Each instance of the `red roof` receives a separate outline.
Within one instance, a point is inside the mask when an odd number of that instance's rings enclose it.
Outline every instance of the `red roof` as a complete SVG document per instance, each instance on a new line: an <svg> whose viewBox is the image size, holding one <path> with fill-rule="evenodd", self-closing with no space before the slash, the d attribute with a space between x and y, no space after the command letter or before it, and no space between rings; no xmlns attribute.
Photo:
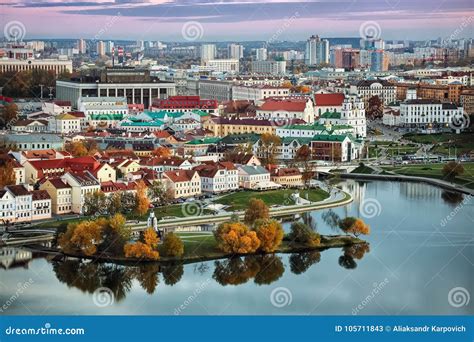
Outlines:
<svg viewBox="0 0 474 342"><path fill-rule="evenodd" d="M208 109L206 108L215 109L219 106L217 100L206 100L202 99L198 96L172 96L165 99L157 99L153 101L152 107L163 109Z"/></svg>
<svg viewBox="0 0 474 342"><path fill-rule="evenodd" d="M329 94L315 94L315 100L316 106L342 106L345 96L343 93L331 93Z"/></svg>
<svg viewBox="0 0 474 342"><path fill-rule="evenodd" d="M291 112L302 112L305 110L307 101L306 99L280 99L282 100L274 99L269 99L264 102L258 110L270 111L274 111L283 110Z"/></svg>
<svg viewBox="0 0 474 342"><path fill-rule="evenodd" d="M172 182L176 183L181 182L189 182L197 171L191 170L173 170L175 171L170 171L164 172L164 175L169 178Z"/></svg>

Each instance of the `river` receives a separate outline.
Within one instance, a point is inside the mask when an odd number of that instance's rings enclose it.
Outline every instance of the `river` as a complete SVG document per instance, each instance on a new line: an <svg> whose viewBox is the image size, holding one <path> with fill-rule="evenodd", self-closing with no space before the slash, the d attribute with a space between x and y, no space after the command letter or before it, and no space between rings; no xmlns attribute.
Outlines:
<svg viewBox="0 0 474 342"><path fill-rule="evenodd" d="M356 250L339 248L298 255L287 254L171 266L160 269L156 266L126 267L109 264L95 264L76 261L55 262L21 249L2 250L0 274L0 304L1 314L47 315L51 314L202 315L262 314L335 315L378 315L443 314L450 315L473 314L473 304L467 300L467 295L474 295L473 265L474 261L474 200L468 196L450 193L427 184L376 181L364 182L349 180L341 183L342 188L353 195L355 201L349 206L312 212L310 218L321 234L335 234L330 224L330 217L361 216L371 227L371 234L365 238L370 245Z"/></svg>

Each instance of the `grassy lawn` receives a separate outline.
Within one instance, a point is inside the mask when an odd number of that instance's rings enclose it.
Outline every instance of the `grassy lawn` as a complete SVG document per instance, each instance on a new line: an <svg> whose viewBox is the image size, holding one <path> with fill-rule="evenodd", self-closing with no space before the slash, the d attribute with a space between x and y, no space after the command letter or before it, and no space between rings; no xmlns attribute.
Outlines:
<svg viewBox="0 0 474 342"><path fill-rule="evenodd" d="M374 170L368 166L364 165L363 166L359 166L350 173L370 174L374 173Z"/></svg>
<svg viewBox="0 0 474 342"><path fill-rule="evenodd" d="M451 155L454 155L454 148L456 148L456 153L460 155L464 154L474 149L474 134L470 133L455 134L453 133L444 133L442 134L433 134L429 135L415 134L408 134L404 136L404 138L411 141L416 142L435 145L431 151L431 152L436 153L447 155L449 154L449 147L450 149Z"/></svg>
<svg viewBox="0 0 474 342"><path fill-rule="evenodd" d="M440 163L436 164L424 164L408 165L404 165L393 167L384 167L385 170L392 171L399 174L413 176L426 177L439 179L446 180L442 174L442 170L445 163ZM458 184L463 185L469 188L474 189L474 163L463 163L464 170L465 170L464 174L456 178L454 182Z"/></svg>
<svg viewBox="0 0 474 342"><path fill-rule="evenodd" d="M282 190L275 190L262 192L254 191L245 191L233 193L222 197L214 202L217 203L230 206L229 210L243 210L247 208L249 200L253 198L257 198L263 200L268 206L277 205L295 205L294 201L290 197L291 193L299 192L301 197L310 201L315 202L323 200L329 196L328 193L320 189L299 190L293 189L284 189Z"/></svg>
<svg viewBox="0 0 474 342"><path fill-rule="evenodd" d="M168 216L176 217L180 217L200 215L204 215L211 214L212 211L202 208L201 203L197 201L195 202L185 202L185 203L160 207L154 209L156 217L161 218Z"/></svg>
<svg viewBox="0 0 474 342"><path fill-rule="evenodd" d="M182 233L178 232L177 234L182 240L184 244L184 257L217 257L223 253L217 249L217 244L213 234L208 234L199 232L193 233Z"/></svg>

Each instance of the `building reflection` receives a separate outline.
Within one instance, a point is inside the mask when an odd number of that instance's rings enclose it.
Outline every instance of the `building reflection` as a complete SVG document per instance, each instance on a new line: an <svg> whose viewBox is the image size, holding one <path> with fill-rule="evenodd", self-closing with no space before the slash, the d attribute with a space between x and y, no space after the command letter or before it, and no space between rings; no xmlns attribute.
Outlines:
<svg viewBox="0 0 474 342"><path fill-rule="evenodd" d="M409 199L413 199L420 200L420 199L427 200L429 199L434 200L438 199L441 195L442 191L440 188L422 183L416 182L400 182L400 192L401 196Z"/></svg>

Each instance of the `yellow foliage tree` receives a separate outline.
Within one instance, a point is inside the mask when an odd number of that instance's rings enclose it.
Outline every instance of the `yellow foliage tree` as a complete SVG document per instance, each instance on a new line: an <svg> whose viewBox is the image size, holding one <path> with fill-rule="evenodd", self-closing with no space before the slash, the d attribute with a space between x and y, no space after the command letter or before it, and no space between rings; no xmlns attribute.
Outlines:
<svg viewBox="0 0 474 342"><path fill-rule="evenodd" d="M218 243L218 248L227 253L236 253L243 254L256 252L260 245L260 241L257 236L256 232L252 231L245 225L239 222L229 222L219 225L219 226L215 233L215 237Z"/></svg>
<svg viewBox="0 0 474 342"><path fill-rule="evenodd" d="M126 257L143 258L148 259L155 260L159 259L159 253L156 249L159 241L159 239L156 233L152 228L149 228L144 231L143 238L144 242L138 241L134 243L127 243L124 247L124 252Z"/></svg>
<svg viewBox="0 0 474 342"><path fill-rule="evenodd" d="M143 236L145 244L149 245L151 248L155 249L157 246L159 242L159 239L156 233L153 228L150 227L144 231L144 235Z"/></svg>
<svg viewBox="0 0 474 342"><path fill-rule="evenodd" d="M124 248L124 252L126 257L142 258L147 259L155 260L159 259L159 255L158 251L153 250L152 247L144 243L140 242L136 242L134 243L130 243L125 245Z"/></svg>
<svg viewBox="0 0 474 342"><path fill-rule="evenodd" d="M150 203L150 201L147 194L147 188L144 182L140 180L137 184L136 194L135 205L135 214L139 215L140 216L144 215L148 212Z"/></svg>
<svg viewBox="0 0 474 342"><path fill-rule="evenodd" d="M165 256L174 257L181 257L184 253L184 245L180 238L175 234L171 232L165 235L163 242L163 253Z"/></svg>
<svg viewBox="0 0 474 342"><path fill-rule="evenodd" d="M86 147L83 142L79 141L74 141L76 142L73 142L66 144L66 151L67 151L73 155L75 157L79 157L88 155L89 153L88 149Z"/></svg>
<svg viewBox="0 0 474 342"><path fill-rule="evenodd" d="M100 243L102 239L102 234L103 222L99 219L94 221L85 221L75 224L69 225L66 233L62 234L59 239L59 245L67 252L75 252L79 251L88 256L95 254L97 251L97 247Z"/></svg>
<svg viewBox="0 0 474 342"><path fill-rule="evenodd" d="M349 233L351 233L355 236L364 235L369 235L370 233L370 226L365 223L362 219L358 218L358 220L357 218L349 229L347 229L348 234Z"/></svg>
<svg viewBox="0 0 474 342"><path fill-rule="evenodd" d="M283 239L284 233L283 229L281 225L278 221L274 220L265 220L261 221L258 221L255 223L256 227L256 232L257 236L260 241L260 249L265 252L270 253L275 251L280 245Z"/></svg>
<svg viewBox="0 0 474 342"><path fill-rule="evenodd" d="M16 183L16 178L13 161L9 160L6 160L0 167L0 188L3 188L4 186L17 184ZM3 161L1 160L0 160L1 163Z"/></svg>

